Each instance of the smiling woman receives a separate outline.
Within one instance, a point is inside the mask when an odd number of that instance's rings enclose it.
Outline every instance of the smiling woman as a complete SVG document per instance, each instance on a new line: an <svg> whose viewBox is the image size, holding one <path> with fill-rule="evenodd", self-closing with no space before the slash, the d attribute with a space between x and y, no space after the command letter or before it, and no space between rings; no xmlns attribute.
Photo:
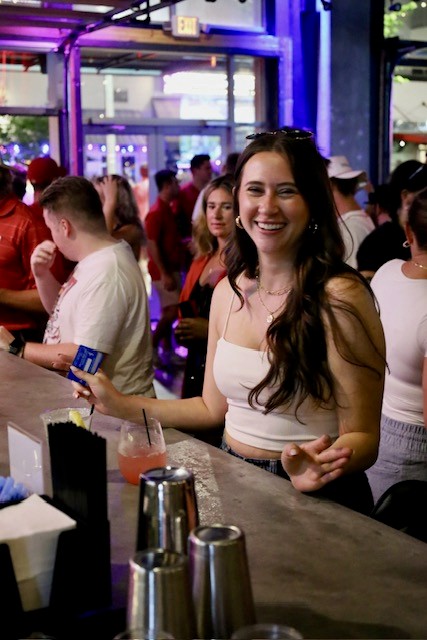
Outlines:
<svg viewBox="0 0 427 640"><path fill-rule="evenodd" d="M214 290L209 321L209 339L202 397L179 400L154 400L120 395L103 374L80 376L90 384L90 391L77 387L78 391L104 413L140 420L142 408L155 414L164 426L173 426L196 432L225 424L222 448L229 453L290 480L296 489L331 499L368 514L372 506L372 497L364 471L373 464L377 454L385 362L383 333L371 290L357 272L343 262L343 247L325 165L311 135L301 135L301 130L285 129L256 136L240 155L235 176L234 204L236 223L224 253L228 277L221 280Z"/></svg>
<svg viewBox="0 0 427 640"><path fill-rule="evenodd" d="M193 227L193 242L196 254L186 278L180 298L180 320L175 332L178 341L188 349L182 387L182 398L200 396L203 388L203 376L205 368L208 333L208 322L212 296L214 288L225 275L224 252L225 244L234 227L234 216L232 191L234 183L230 174L212 180L204 192L201 212Z"/></svg>

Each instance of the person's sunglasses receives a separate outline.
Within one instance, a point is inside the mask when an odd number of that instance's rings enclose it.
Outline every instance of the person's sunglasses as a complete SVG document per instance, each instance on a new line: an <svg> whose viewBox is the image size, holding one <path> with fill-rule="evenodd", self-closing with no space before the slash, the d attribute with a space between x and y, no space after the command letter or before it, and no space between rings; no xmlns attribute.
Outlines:
<svg viewBox="0 0 427 640"><path fill-rule="evenodd" d="M296 128L288 127L283 127L277 130L255 133L246 136L246 140L255 140L261 137L266 136L270 136L281 135L290 139L297 140L306 140L315 138L313 132L306 130Z"/></svg>

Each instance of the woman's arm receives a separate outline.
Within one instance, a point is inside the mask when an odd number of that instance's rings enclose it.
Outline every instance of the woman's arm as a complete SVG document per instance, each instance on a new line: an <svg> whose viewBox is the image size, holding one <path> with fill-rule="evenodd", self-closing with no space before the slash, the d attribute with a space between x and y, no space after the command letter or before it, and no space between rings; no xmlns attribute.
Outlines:
<svg viewBox="0 0 427 640"><path fill-rule="evenodd" d="M336 300L338 305L348 305L359 316L360 321L351 313L335 306L334 317L346 345L340 348L339 342L328 321L325 321L327 336L328 362L334 381L339 427L339 436L331 448L349 447L354 451L345 469L346 473L369 468L375 461L377 456L384 382L385 364L385 341L381 322L373 300L368 290L357 279L337 278L330 283L328 290L332 303Z"/></svg>
<svg viewBox="0 0 427 640"><path fill-rule="evenodd" d="M285 447L282 454L282 463L294 486L301 491L315 491L344 474L369 468L376 460L378 448L385 365L385 345L381 322L371 296L362 283L353 279L336 278L328 285L328 293L332 303L336 302L333 315L346 345L341 347L336 333L332 329L329 320L325 317L328 363L333 377L339 427L339 436L333 444L327 435L312 442L299 446L292 444ZM361 318L362 324L354 315L339 308L339 305L350 305Z"/></svg>
<svg viewBox="0 0 427 640"><path fill-rule="evenodd" d="M103 207L103 211L108 232L111 234L116 224L115 212L117 204L118 183L111 175L106 175L100 185L100 190L102 191L104 198Z"/></svg>

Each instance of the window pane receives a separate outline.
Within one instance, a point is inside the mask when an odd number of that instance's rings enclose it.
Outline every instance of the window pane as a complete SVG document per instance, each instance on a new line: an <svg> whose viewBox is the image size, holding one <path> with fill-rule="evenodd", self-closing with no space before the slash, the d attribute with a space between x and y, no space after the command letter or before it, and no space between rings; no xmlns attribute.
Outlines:
<svg viewBox="0 0 427 640"><path fill-rule="evenodd" d="M42 67L45 71L46 57L47 56L29 53L13 52L2 51L0 54L0 61L1 65L0 74L0 106L17 107L48 107L48 82L46 73L42 73Z"/></svg>

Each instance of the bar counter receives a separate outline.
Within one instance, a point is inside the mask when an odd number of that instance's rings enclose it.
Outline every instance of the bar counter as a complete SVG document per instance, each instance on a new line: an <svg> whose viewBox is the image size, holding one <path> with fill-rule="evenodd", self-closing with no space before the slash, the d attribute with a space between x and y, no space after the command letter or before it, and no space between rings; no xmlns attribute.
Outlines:
<svg viewBox="0 0 427 640"><path fill-rule="evenodd" d="M165 433L169 463L192 469L195 475L201 524L236 524L245 531L254 596L260 621L281 622L295 627L307 638L427 638L427 546L419 541L336 504L300 494L287 482L174 429L166 429ZM9 475L6 426L9 420L42 439L45 435L39 415L43 410L74 405L71 383L59 375L0 351L0 475ZM138 488L125 482L118 471L116 455L120 421L94 413L92 429L107 439L109 512L111 527L111 541L114 605L121 608L125 605L127 582L127 562L135 547L138 497ZM48 456L45 455L46 481L49 482Z"/></svg>

